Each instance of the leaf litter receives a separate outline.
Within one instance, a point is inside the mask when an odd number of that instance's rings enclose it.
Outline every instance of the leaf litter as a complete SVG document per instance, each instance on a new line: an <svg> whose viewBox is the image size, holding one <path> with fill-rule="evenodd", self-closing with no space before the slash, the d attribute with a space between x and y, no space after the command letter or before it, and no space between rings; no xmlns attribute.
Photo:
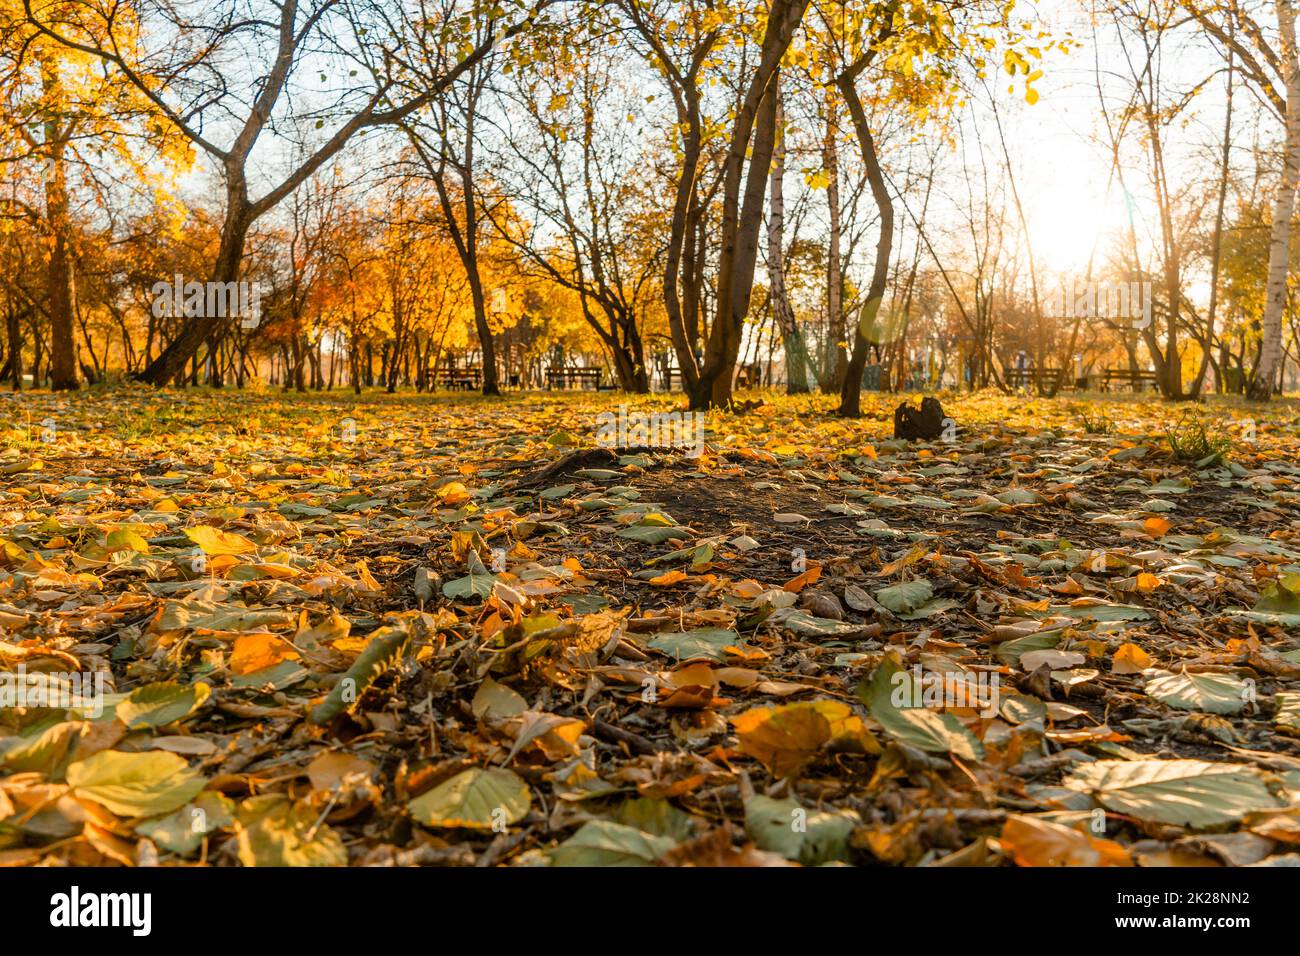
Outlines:
<svg viewBox="0 0 1300 956"><path fill-rule="evenodd" d="M511 400L166 393L123 387L89 402L44 395L5 396L8 424L0 474L0 774L0 863L107 865L1263 865L1296 863L1300 831L1300 415L1282 402L1226 454L1186 463L1168 447L1169 408L1139 399L1101 403L1115 433L1088 435L1076 404L984 396L944 398L961 428L952 441L907 443L890 439L888 396L866 397L866 419L835 420L816 398L772 398L743 414L710 413L705 453L591 447L603 396ZM1210 405L1224 431L1239 428L1246 405ZM24 423L54 421L38 440Z"/></svg>

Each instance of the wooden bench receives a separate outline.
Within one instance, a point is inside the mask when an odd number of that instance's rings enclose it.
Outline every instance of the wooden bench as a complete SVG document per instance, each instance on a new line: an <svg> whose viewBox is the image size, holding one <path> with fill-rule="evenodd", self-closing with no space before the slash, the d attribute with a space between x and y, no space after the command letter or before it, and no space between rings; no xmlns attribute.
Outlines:
<svg viewBox="0 0 1300 956"><path fill-rule="evenodd" d="M1061 373L1060 369L1045 367L1041 369L1031 368L1013 368L1006 370L1006 382L1009 388L1028 388L1031 384L1043 387L1049 387L1054 384Z"/></svg>
<svg viewBox="0 0 1300 956"><path fill-rule="evenodd" d="M1148 387L1154 389L1158 388L1158 377L1156 371L1112 368L1108 368L1103 371L1102 391L1109 391L1112 385L1118 383L1126 386L1135 391L1140 391Z"/></svg>
<svg viewBox="0 0 1300 956"><path fill-rule="evenodd" d="M439 370L437 374L437 381L440 386L450 389L475 390L482 386L482 369L474 367L460 369L454 368L444 368Z"/></svg>
<svg viewBox="0 0 1300 956"><path fill-rule="evenodd" d="M684 391L684 380L680 368L669 368L666 373L666 387L668 391Z"/></svg>
<svg viewBox="0 0 1300 956"><path fill-rule="evenodd" d="M585 387L600 391L601 386L602 370L598 368L572 368L551 366L546 369L547 389Z"/></svg>

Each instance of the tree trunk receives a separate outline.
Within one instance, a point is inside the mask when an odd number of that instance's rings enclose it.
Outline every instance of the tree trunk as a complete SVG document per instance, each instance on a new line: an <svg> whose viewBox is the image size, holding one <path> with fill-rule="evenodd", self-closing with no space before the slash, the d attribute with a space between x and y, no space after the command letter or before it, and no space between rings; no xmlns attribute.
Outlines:
<svg viewBox="0 0 1300 956"><path fill-rule="evenodd" d="M768 230L768 265L771 308L775 324L781 333L786 367L786 394L802 394L810 391L807 375L806 349L801 332L791 306L785 280L784 241L784 183L786 148L783 121L783 112L778 75L773 81L777 99L777 134L770 184Z"/></svg>
<svg viewBox="0 0 1300 956"><path fill-rule="evenodd" d="M764 202L775 141L776 97L772 81L808 6L808 0L773 0L763 39L761 58L734 124L725 164L721 247L718 270L717 312L710 331L701 378L689 397L692 410L730 405L735 365L751 297Z"/></svg>
<svg viewBox="0 0 1300 956"><path fill-rule="evenodd" d="M870 342L864 330L872 326L883 301L892 247L893 225L893 204L886 187L876 148L855 84L856 74L846 71L837 78L837 84L849 110L862 153L869 184L880 214L880 230L872 279L856 328L853 350L842 385L841 400L837 413L845 417L859 417L862 380Z"/></svg>
<svg viewBox="0 0 1300 956"><path fill-rule="evenodd" d="M23 384L22 350L23 344L21 325L21 314L11 303L6 317L10 370L12 378L12 386L14 391L21 391Z"/></svg>
<svg viewBox="0 0 1300 956"><path fill-rule="evenodd" d="M1280 38L1279 47L1287 72L1286 136L1283 168L1274 207L1270 241L1269 263L1260 355L1251 380L1249 394L1253 400L1271 399L1282 360L1282 317L1287 297L1291 220L1294 213L1297 184L1300 180L1300 54L1297 49L1295 13L1289 0L1276 0Z"/></svg>
<svg viewBox="0 0 1300 956"><path fill-rule="evenodd" d="M833 92L827 88L826 95L827 125L823 147L823 163L827 177L827 199L829 222L826 299L827 321L827 353L823 362L824 376L821 390L829 395L841 391L846 379L848 360L843 302L843 282L841 252L842 229L839 179L837 110Z"/></svg>
<svg viewBox="0 0 1300 956"><path fill-rule="evenodd" d="M238 278L246 237L252 221L243 170L233 163L227 166L226 211L217 258L209 281L221 283L236 282ZM223 335L226 317L191 318L183 325L181 333L152 361L141 375L141 379L149 384L161 386L170 383L182 374L186 363L207 340Z"/></svg>
<svg viewBox="0 0 1300 956"><path fill-rule="evenodd" d="M1218 304L1218 292L1222 254L1222 241L1225 209L1230 169L1230 157L1233 99L1234 57L1231 48L1228 53L1224 131L1221 153L1220 178L1216 206L1215 224L1211 242L1211 261L1210 294L1205 329L1202 339L1202 354L1200 366L1191 390L1191 397L1199 399L1203 391L1206 372L1211 364Z"/></svg>
<svg viewBox="0 0 1300 956"><path fill-rule="evenodd" d="M465 265L469 278L475 321L475 327L482 357L483 381L482 394L486 396L500 396L500 391L493 336L488 322L485 301L478 266L475 239L470 238L467 246L471 251Z"/></svg>
<svg viewBox="0 0 1300 956"><path fill-rule="evenodd" d="M52 115L43 123L47 168L45 187L46 209L50 240L50 255L47 276L47 305L50 322L50 383L53 390L74 390L79 387L74 336L74 319L76 297L64 154L67 143L66 131ZM41 68L43 91L51 101L57 102L60 96L61 81L50 63L44 61Z"/></svg>

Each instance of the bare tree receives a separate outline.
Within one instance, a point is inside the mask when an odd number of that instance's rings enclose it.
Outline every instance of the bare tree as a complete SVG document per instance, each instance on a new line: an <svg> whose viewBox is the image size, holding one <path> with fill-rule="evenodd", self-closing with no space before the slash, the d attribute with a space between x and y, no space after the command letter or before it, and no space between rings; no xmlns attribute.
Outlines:
<svg viewBox="0 0 1300 956"><path fill-rule="evenodd" d="M237 281L249 226L299 187L362 130L397 123L431 103L502 40L523 30L552 0L539 0L521 8L515 18L498 20L468 54L452 62L420 91L401 96L409 68L399 50L367 48L363 39L370 28L387 23L381 8L349 7L340 0L312 0L306 8L297 0L271 4L265 15L245 13L244 5L230 0L197 6L192 17L169 5L146 8L146 17L118 4L102 7L87 0L22 0L28 21L46 37L105 62L158 109L162 116L215 163L223 176L225 197L220 246L209 276L213 282ZM250 160L261 135L299 126L287 94L296 70L312 54L361 60L373 81L368 88L358 84L337 92L338 102L355 104L329 136L259 198L250 198ZM224 317L206 317L189 323L146 369L141 378L155 385L171 382L205 343L211 351L227 329ZM451 40L459 29L459 16L439 23L420 23L419 30L433 28ZM229 84L230 63L237 62L255 78L242 89ZM330 37L349 30L359 41L356 50L340 51ZM250 62L255 50L273 49L272 59L259 70ZM218 131L233 126L235 133L226 146L217 142ZM151 37L159 47L145 50L142 37ZM140 31L141 19L157 29Z"/></svg>

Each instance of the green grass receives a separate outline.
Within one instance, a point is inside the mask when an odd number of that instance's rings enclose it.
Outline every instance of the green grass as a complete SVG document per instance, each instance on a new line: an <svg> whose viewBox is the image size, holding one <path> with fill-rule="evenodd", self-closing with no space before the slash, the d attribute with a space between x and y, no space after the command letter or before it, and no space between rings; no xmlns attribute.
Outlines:
<svg viewBox="0 0 1300 956"><path fill-rule="evenodd" d="M1190 412L1185 414L1176 425L1166 426L1165 430L1173 460L1181 462L1213 464L1217 460L1225 459L1234 446L1233 438L1222 425L1208 424L1198 415Z"/></svg>

